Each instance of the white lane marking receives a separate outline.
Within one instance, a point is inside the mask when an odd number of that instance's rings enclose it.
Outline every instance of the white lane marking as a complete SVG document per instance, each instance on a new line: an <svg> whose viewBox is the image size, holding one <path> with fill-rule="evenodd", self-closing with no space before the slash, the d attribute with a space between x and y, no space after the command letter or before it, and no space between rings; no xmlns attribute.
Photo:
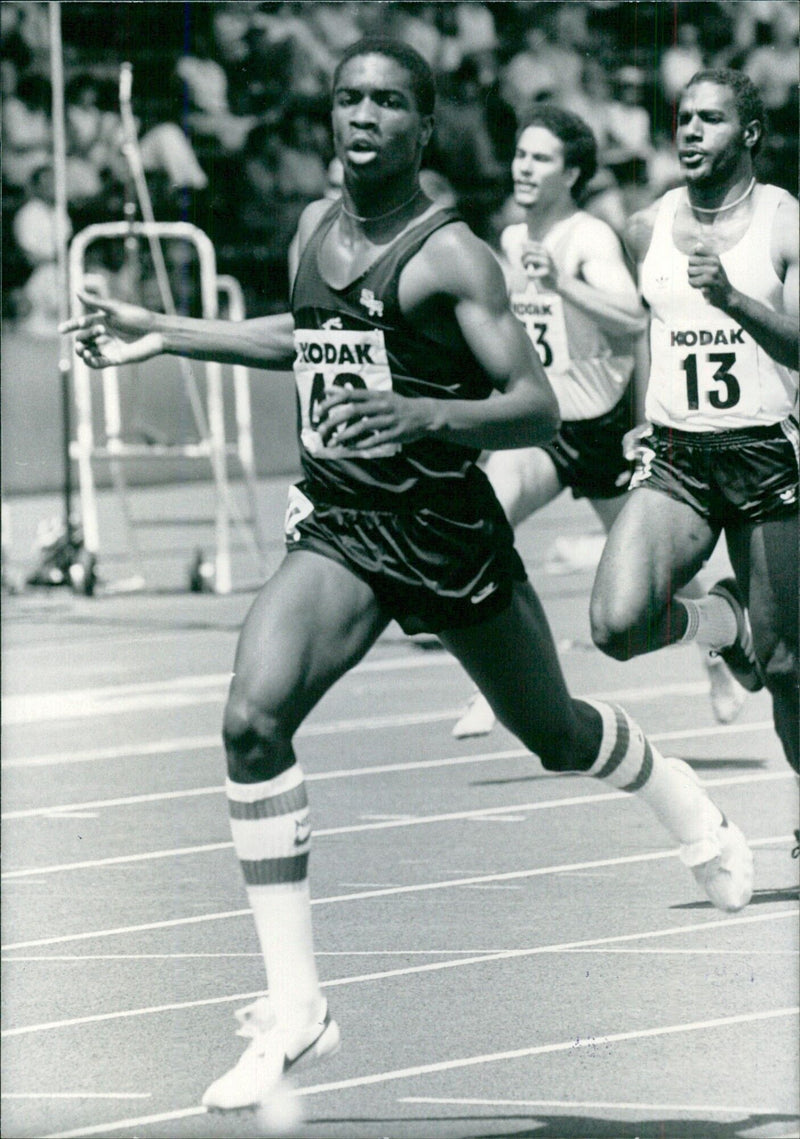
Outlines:
<svg viewBox="0 0 800 1139"><path fill-rule="evenodd" d="M193 675L163 680L33 693L9 693L4 698L4 720L7 725L18 725L122 714L149 709L166 709L198 705L224 699L230 682L231 673ZM688 681L595 694L595 698L629 701L707 693L707 681ZM445 653L437 657L403 658L361 664L350 670L350 674L448 666L460 667L454 657ZM447 714L456 716L463 711L462 707Z"/></svg>
<svg viewBox="0 0 800 1139"><path fill-rule="evenodd" d="M518 1049L448 1060L388 1071L298 1089L298 1095L307 1096L374 1085L437 1073L469 1068L481 1065L633 1041L754 1023L797 1015L800 1008L796 1006L758 1012L610 1034ZM83 1136L104 1135L109 1132L205 1113L205 1109L196 1107L135 1119L127 1119L48 1135L43 1139L78 1139Z"/></svg>
<svg viewBox="0 0 800 1139"><path fill-rule="evenodd" d="M744 915L716 920L710 923L694 923L657 930L517 949L475 954L469 957L367 973L322 982L322 987L332 988L490 963L564 952L571 949L614 944L693 933L732 926L755 924L790 916L796 919L796 908L757 915ZM0 1038L13 1037L87 1024L152 1015L165 1012L212 1006L231 1002L252 1000L264 994L263 989L217 997L84 1016L7 1029L0 1032Z"/></svg>
<svg viewBox="0 0 800 1139"><path fill-rule="evenodd" d="M446 880L438 882L363 891L310 900L312 906L364 900L400 894L468 886L478 883L527 878L590 868L629 864L677 857L677 850L671 850L593 862L544 867L484 876ZM6 944L0 947L5 952L104 937L171 928L251 915L250 908L234 910L136 925L70 934ZM750 841L749 845L756 848L792 841L793 836L785 835Z"/></svg>
<svg viewBox="0 0 800 1139"><path fill-rule="evenodd" d="M766 1116L787 1113L779 1107L742 1107L731 1105L636 1103L626 1102L508 1099L489 1099L419 1096L398 1097L398 1103L413 1104L528 1108L562 1108L568 1110L619 1110L641 1112L679 1112L688 1114L709 1113L716 1115L751 1116Z"/></svg>
<svg viewBox="0 0 800 1139"><path fill-rule="evenodd" d="M54 806L33 806L20 811L5 811L0 816L4 823L19 819L35 819L76 811L93 811L114 806L133 806L142 803L166 803L182 798L193 798L197 796L226 794L224 784L202 787L191 787L185 790L164 790L143 795L125 795L118 798L96 798L80 803L61 803ZM421 760L411 763L390 763L368 768L353 768L337 771L322 771L305 775L305 782L324 782L331 779L349 779L412 770L416 771L472 763L487 763L526 756L538 763L535 755L522 749L505 752L487 752L477 755L456 755L446 760ZM704 787L728 786L743 782L758 782L771 779L790 779L791 772L758 771L725 779L702 780ZM413 823L418 820L408 814L366 814L363 818L392 826L396 821L401 827L405 822ZM516 806L501 806L481 809L478 813L500 814L509 811L530 809L530 804L518 802ZM550 772L550 779L566 778L577 779L581 777L581 771ZM595 802L625 797L625 792L614 792L606 795L593 796ZM459 813L452 816L431 816L432 819L462 818ZM582 802L578 798L562 802Z"/></svg>
<svg viewBox="0 0 800 1139"><path fill-rule="evenodd" d="M484 807L466 811L355 824L339 827L314 829L313 833L316 838L321 838L374 831L461 821L505 821L500 817L522 811L529 812L594 804L624 799L627 794L621 790L597 795L575 796L558 799L512 804L504 807ZM35 867L20 868L3 872L0 879L4 881L35 877L49 874L170 858L218 851L233 848L232 840L222 842L159 850L76 862ZM732 776L703 783L705 787L715 788L775 781L795 778L794 773L788 769L781 771ZM526 821L512 818L508 821Z"/></svg>
<svg viewBox="0 0 800 1139"><path fill-rule="evenodd" d="M136 1100L152 1098L152 1093L99 1092L59 1092L17 1093L0 1092L0 1099L5 1100L85 1100L108 1099Z"/></svg>
<svg viewBox="0 0 800 1139"><path fill-rule="evenodd" d="M124 954L49 954L5 956L2 964L23 963L76 963L106 961L180 960L209 959L261 959L261 952L191 952ZM794 957L800 955L800 949L778 950L712 948L705 946L697 949L679 948L578 948L560 951L567 954L612 955L673 955L771 957ZM456 957L477 953L496 953L504 951L485 949L460 950L442 949L438 950L388 950L316 951L315 957L400 957L407 958L423 956L445 957L449 955Z"/></svg>
<svg viewBox="0 0 800 1139"><path fill-rule="evenodd" d="M74 763L111 761L116 759L166 755L210 748L222 749L221 738L218 734L172 738L162 741L46 754L27 757L12 757L1 760L2 769L29 768L64 765ZM459 709L416 716L408 714L378 719L363 719L305 724L295 733L295 738L314 737L388 727L407 727L444 719L455 719L463 709ZM660 733L648 733L649 740L656 742L746 734L752 732L773 730L772 721L757 721L701 728L683 729ZM625 702L623 693L594 694L592 698L632 703L630 695ZM374 771L407 769L403 764L395 767L359 769L345 774L368 774ZM526 749L518 748L502 753L509 756L524 756L532 754ZM455 761L446 760L414 765L422 767ZM474 762L477 757L468 756L454 762ZM316 776L320 778L329 778L333 776Z"/></svg>

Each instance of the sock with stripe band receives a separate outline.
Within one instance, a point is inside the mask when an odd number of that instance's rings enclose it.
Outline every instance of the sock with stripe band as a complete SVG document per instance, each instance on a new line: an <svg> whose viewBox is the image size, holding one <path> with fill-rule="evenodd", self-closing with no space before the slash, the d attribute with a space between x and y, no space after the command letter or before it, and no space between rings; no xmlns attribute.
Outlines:
<svg viewBox="0 0 800 1139"><path fill-rule="evenodd" d="M683 607L687 615L687 628L680 640L681 643L695 640L702 646L710 650L717 651L733 644L737 636L737 620L732 608L724 598L712 593L699 599L685 598L673 598L674 605Z"/></svg>
<svg viewBox="0 0 800 1139"><path fill-rule="evenodd" d="M308 869L311 832L306 789L300 765L295 765L271 780L248 784L225 781L234 847L241 864L265 964L271 1005L279 1029L289 1035L324 1015L325 1002L321 994L314 954Z"/></svg>
<svg viewBox="0 0 800 1139"><path fill-rule="evenodd" d="M603 702L584 699L602 717L603 731L598 757L586 773L624 791L634 794L650 808L675 841L691 850L692 864L703 859L704 849L724 817L685 764L664 757L648 740L637 723L620 707ZM711 841L709 857L717 850Z"/></svg>

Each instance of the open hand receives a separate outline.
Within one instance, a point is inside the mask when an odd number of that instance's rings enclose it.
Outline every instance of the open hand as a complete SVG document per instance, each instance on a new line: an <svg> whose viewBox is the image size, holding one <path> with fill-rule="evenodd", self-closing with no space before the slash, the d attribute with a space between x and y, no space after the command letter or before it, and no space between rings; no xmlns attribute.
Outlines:
<svg viewBox="0 0 800 1139"><path fill-rule="evenodd" d="M155 329L155 314L140 306L104 298L88 292L79 292L78 296L88 311L83 315L71 318L59 326L60 334L75 333L75 352L89 367L99 369L148 359L162 352L164 347L162 335Z"/></svg>

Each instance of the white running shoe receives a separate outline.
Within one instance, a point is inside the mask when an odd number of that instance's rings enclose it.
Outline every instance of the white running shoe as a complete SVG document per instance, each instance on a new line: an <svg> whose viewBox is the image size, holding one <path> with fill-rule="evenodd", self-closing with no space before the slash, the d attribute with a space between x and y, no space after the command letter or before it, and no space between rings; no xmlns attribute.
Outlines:
<svg viewBox="0 0 800 1139"><path fill-rule="evenodd" d="M754 871L752 853L742 833L737 826L723 816L723 821L714 833L702 844L681 847L680 858L690 868L695 878L715 907L726 912L736 912L746 907L752 897ZM695 862L700 846L705 844L713 845L716 849L710 858L704 857L703 861ZM708 854L708 849L703 852L704 856Z"/></svg>
<svg viewBox="0 0 800 1139"><path fill-rule="evenodd" d="M476 691L470 699L465 710L452 729L452 735L456 738L464 738L474 736L481 736L489 734L494 727L496 720L493 710L483 694Z"/></svg>
<svg viewBox="0 0 800 1139"><path fill-rule="evenodd" d="M680 860L691 870L696 880L715 907L726 912L735 912L744 908L749 902L753 893L754 870L752 853L743 834L735 824L729 821L709 797L707 802L721 817L705 837L691 844L683 844L679 851ZM701 788L701 782L695 771L683 760L672 757L667 761Z"/></svg>
<svg viewBox="0 0 800 1139"><path fill-rule="evenodd" d="M702 650L701 658L708 677L710 688L709 693L712 710L717 722L724 724L733 722L737 717L746 699L746 691L736 680L721 656Z"/></svg>
<svg viewBox="0 0 800 1139"><path fill-rule="evenodd" d="M208 1110L227 1111L255 1108L268 1104L271 1095L283 1093L285 1076L338 1051L340 1044L340 1032L326 1005L324 1017L287 1041L278 1032L268 999L263 997L235 1013L240 1025L237 1034L252 1041L234 1067L210 1085L202 1097L202 1103Z"/></svg>

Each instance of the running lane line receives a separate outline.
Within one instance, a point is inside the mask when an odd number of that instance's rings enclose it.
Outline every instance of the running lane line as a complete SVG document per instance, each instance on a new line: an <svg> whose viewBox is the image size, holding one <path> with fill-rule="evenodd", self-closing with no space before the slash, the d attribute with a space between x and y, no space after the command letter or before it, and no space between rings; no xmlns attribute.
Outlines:
<svg viewBox="0 0 800 1139"><path fill-rule="evenodd" d="M603 1035L443 1061L377 1073L298 1089L297 1095L310 1096L452 1071L488 1064L641 1040L728 1027L741 1024L750 1024L798 1015L800 1007L794 1006L758 1012ZM206 1113L202 1106L117 1121L50 1134L43 1139L78 1139L85 1136L104 1135L114 1131L202 1115Z"/></svg>
<svg viewBox="0 0 800 1139"><path fill-rule="evenodd" d="M327 828L314 829L313 834L317 839L358 833L462 821L489 820L522 811L530 813L535 811L597 804L626 798L626 792L616 791L600 794L521 803L499 807L483 807L465 811L423 816L413 816ZM57 873L139 863L182 856L216 852L234 847L230 839L221 842L160 850L67 863L14 869L0 873L0 880L4 881L35 877ZM785 771L748 774L704 782L704 787L715 788L769 782L794 778L794 774L788 767ZM46 813L49 818L70 818L70 812L84 810L101 803L51 809Z"/></svg>
<svg viewBox="0 0 800 1139"><path fill-rule="evenodd" d="M587 862L535 868L516 871L403 886L394 886L311 899L312 906L369 900L375 898L528 878L611 866L626 865L679 857L677 849ZM0 949L4 952L133 933L171 928L252 915L249 907L234 910L121 927L70 934L5 944ZM793 835L779 835L750 841L751 849L791 842Z"/></svg>
<svg viewBox="0 0 800 1139"><path fill-rule="evenodd" d="M0 817L4 822L32 818L50 818L69 815L76 812L172 801L180 799L225 794L225 785L217 784L197 788L140 794L122 797L69 803L4 812ZM524 756L532 753L515 750L507 752L486 753L470 756L460 756L447 759L397 764L305 775L305 782L319 782L334 779L359 777L363 775L400 773L404 771L481 762L494 762L504 758ZM702 780L704 786L710 787L785 778L793 773L784 771L751 773L720 780ZM516 808L503 807L482 809L465 813L465 817L485 811L503 814ZM625 797L625 792L594 796L593 801ZM559 777L580 778L581 772L563 772L560 776L553 772L550 776L551 781ZM411 816L404 816L401 822L395 825L414 824ZM463 817L458 815L429 816L432 819ZM334 831L315 831L315 833L347 833L340 828ZM519 804L519 809L535 808L536 804Z"/></svg>
<svg viewBox="0 0 800 1139"><path fill-rule="evenodd" d="M796 918L796 909L779 910L768 914L750 915L722 918L709 923L693 923L656 930L517 949L480 953L458 959L372 972L321 982L323 988L333 988L467 967L498 961L504 961L633 942L719 929L734 926L758 924L790 917ZM126 1019L242 1001L251 1001L265 994L263 989L223 996L105 1013L101 1013L3 1030L0 1037L8 1038L101 1022Z"/></svg>
<svg viewBox="0 0 800 1139"><path fill-rule="evenodd" d="M97 748L3 759L1 769L30 768L163 755L214 748L222 751L221 736L217 733L208 735L172 738L154 742ZM463 711L463 706L449 711L414 714L399 714L394 716L305 724L295 734L295 738L309 738L361 731L408 727L450 719L455 720ZM652 742L668 742L674 740L739 735L757 731L773 731L773 721L755 721L701 728L682 729L659 733L647 733ZM633 699L622 692L602 694L590 694L590 698L633 703ZM506 753L511 756L524 756L532 754L527 750L518 748ZM375 768L356 769L356 773L369 774ZM473 757L466 757L463 762L471 762ZM333 776L320 775L315 778L329 778Z"/></svg>

